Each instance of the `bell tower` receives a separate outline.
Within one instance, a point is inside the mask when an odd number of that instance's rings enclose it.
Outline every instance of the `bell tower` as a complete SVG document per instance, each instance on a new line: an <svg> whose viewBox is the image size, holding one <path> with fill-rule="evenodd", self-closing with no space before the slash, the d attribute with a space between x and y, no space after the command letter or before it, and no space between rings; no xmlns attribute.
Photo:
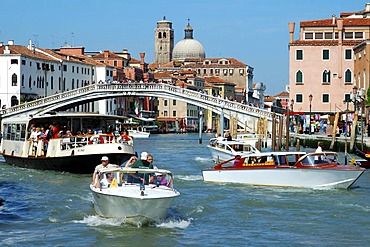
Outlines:
<svg viewBox="0 0 370 247"><path fill-rule="evenodd" d="M172 22L167 20L165 16L162 18L164 19L157 22L157 27L155 30L155 63L167 63L171 61L172 59L172 53L174 46L174 31L172 28Z"/></svg>

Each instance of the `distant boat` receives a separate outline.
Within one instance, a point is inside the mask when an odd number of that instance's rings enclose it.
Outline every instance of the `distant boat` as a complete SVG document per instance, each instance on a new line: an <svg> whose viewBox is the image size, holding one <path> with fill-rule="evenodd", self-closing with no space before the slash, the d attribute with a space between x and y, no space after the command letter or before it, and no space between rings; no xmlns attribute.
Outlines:
<svg viewBox="0 0 370 247"><path fill-rule="evenodd" d="M3 135L0 152L7 163L26 168L62 171L74 173L93 173L95 166L99 164L102 156L108 156L110 163L121 164L129 159L134 153L134 148L133 141L125 142L119 142L115 135L102 133L102 126L107 126L113 124L117 120L118 116L106 115L91 113L63 112L55 112L52 114L34 115L31 117L16 116L2 119L2 124L1 128ZM78 130L90 128L96 131L92 134L80 135L65 137L52 138L48 140L44 138L30 139L30 131L31 126L46 127L54 123L58 123L58 125L74 132Z"/></svg>
<svg viewBox="0 0 370 247"><path fill-rule="evenodd" d="M334 188L347 189L354 187L355 183L364 173L365 169L354 165L341 165L338 161L338 155L334 152L312 153L307 154L303 152L264 152L264 153L244 155L240 160L230 159L211 168L202 170L203 178L206 182L237 183L264 186L292 187L313 188ZM226 165L226 163L234 161L234 165Z"/></svg>
<svg viewBox="0 0 370 247"><path fill-rule="evenodd" d="M95 185L89 184L93 195L93 202L96 213L103 217L121 217L126 218L133 223L142 224L159 219L165 218L173 202L180 194L173 186L173 176L170 171L161 169L120 168L112 168L102 170L96 179L97 183ZM141 178L145 183L137 179Z"/></svg>
<svg viewBox="0 0 370 247"><path fill-rule="evenodd" d="M260 152L254 145L236 140L228 141L224 138L225 139L212 138L207 146L210 151L212 155L212 158L216 160L220 160L224 161L233 158L237 155L241 155L242 156L248 154L254 153L258 153Z"/></svg>
<svg viewBox="0 0 370 247"><path fill-rule="evenodd" d="M133 129L128 129L130 130L126 130L128 131L128 135L134 138L149 138L150 136L150 132L146 132Z"/></svg>

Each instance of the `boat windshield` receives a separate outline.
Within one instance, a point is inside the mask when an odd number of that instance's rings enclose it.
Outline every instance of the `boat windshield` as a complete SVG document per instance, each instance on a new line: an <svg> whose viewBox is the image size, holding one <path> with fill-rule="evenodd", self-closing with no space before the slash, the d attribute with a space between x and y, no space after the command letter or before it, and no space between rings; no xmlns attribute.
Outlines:
<svg viewBox="0 0 370 247"><path fill-rule="evenodd" d="M319 164L325 164L334 163L339 164L338 157L339 156L335 153L313 153L309 155L307 155L302 161L301 159L301 164L305 166L315 166Z"/></svg>

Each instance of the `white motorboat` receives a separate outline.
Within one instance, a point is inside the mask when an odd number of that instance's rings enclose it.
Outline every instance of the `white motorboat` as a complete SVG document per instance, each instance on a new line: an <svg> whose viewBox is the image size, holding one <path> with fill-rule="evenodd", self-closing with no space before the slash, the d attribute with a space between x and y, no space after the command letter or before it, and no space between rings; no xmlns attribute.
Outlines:
<svg viewBox="0 0 370 247"><path fill-rule="evenodd" d="M171 172L167 170L159 169L125 168L111 168L102 171L97 175L96 184L89 185L93 195L93 202L96 213L103 217L123 217L134 223L142 224L151 221L165 218L175 198L181 194L173 187L173 176Z"/></svg>
<svg viewBox="0 0 370 247"><path fill-rule="evenodd" d="M150 132L141 131L134 129L128 129L130 130L126 130L128 131L128 135L134 138L149 138L150 136Z"/></svg>
<svg viewBox="0 0 370 247"><path fill-rule="evenodd" d="M313 153L307 154L303 152L265 152L267 153L253 154L246 155L232 165L225 165L225 163L221 163L212 168L206 169L202 171L204 181L211 182L223 182L240 183L254 185L288 187L319 188L335 188L348 189L354 186L355 183L365 171L365 169L354 165L341 165L338 161L338 157L337 153L333 152Z"/></svg>
<svg viewBox="0 0 370 247"><path fill-rule="evenodd" d="M232 141L228 141L225 139L211 138L213 139L210 139L208 147L212 154L213 159L218 160L227 160L233 158L237 155L241 155L242 156L248 154L254 153L258 153L260 152L255 146L250 144L250 143L241 142L236 140Z"/></svg>
<svg viewBox="0 0 370 247"><path fill-rule="evenodd" d="M126 161L134 154L134 148L133 141L118 141L117 137L111 134L103 133L102 126L113 126L116 120L122 117L117 116L92 113L66 112L55 112L47 114L37 114L30 116L21 114L11 117L2 119L1 131L4 133L0 151L7 163L21 167L37 169L62 171L74 173L91 173L97 164L99 164L102 156L109 156L110 163L121 164ZM69 130L75 135L66 137L60 136L50 138L40 137L36 139L32 139L30 130L31 126L48 128L53 123L57 124L61 130ZM77 134L77 131L91 129L94 133Z"/></svg>

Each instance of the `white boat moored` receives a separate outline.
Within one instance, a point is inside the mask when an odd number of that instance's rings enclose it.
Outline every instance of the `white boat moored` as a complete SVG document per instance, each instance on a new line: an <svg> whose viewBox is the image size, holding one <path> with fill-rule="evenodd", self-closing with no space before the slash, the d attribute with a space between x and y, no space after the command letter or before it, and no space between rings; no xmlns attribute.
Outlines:
<svg viewBox="0 0 370 247"><path fill-rule="evenodd" d="M128 129L130 130L126 130L128 131L128 135L134 138L149 138L150 136L150 132L141 131L132 129Z"/></svg>

